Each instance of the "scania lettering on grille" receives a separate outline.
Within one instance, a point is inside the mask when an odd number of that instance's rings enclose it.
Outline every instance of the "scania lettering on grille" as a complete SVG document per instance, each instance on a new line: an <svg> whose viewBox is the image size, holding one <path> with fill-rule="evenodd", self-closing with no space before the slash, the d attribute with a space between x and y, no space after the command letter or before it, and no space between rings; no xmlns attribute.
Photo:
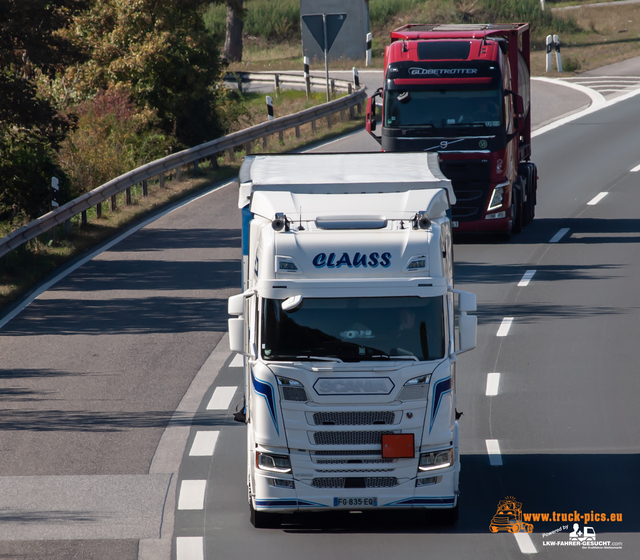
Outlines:
<svg viewBox="0 0 640 560"><path fill-rule="evenodd" d="M315 255L312 261L314 267L319 268L327 267L328 268L340 268L343 266L350 268L368 267L373 268L380 266L387 269L391 263L392 256L390 252L378 253L379 252L364 253L358 252L351 254L344 252L339 256L337 253L332 252L330 253L319 253Z"/></svg>
<svg viewBox="0 0 640 560"><path fill-rule="evenodd" d="M319 378L313 386L316 392L320 395L344 395L349 394L372 395L378 394L383 395L389 395L394 388L394 384L390 378Z"/></svg>

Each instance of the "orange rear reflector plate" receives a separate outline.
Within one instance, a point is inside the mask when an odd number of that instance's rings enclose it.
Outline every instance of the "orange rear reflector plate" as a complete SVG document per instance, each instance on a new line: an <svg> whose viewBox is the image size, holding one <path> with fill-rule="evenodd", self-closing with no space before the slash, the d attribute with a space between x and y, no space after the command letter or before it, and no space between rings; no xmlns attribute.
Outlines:
<svg viewBox="0 0 640 560"><path fill-rule="evenodd" d="M382 458L415 458L414 439L414 433L410 434L386 434L382 435Z"/></svg>

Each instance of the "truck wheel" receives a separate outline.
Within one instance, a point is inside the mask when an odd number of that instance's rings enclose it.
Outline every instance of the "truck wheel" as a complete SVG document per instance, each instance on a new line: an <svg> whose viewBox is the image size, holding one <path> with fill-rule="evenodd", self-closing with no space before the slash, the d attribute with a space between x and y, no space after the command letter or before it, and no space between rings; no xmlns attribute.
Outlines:
<svg viewBox="0 0 640 560"><path fill-rule="evenodd" d="M521 232L523 227L523 214L522 193L521 189L516 189L514 188L513 192L512 217L512 233L517 234ZM521 185L519 181L517 182Z"/></svg>
<svg viewBox="0 0 640 560"><path fill-rule="evenodd" d="M250 502L250 520L252 525L256 528L278 528L281 526L282 518L281 514L256 511Z"/></svg>
<svg viewBox="0 0 640 560"><path fill-rule="evenodd" d="M458 521L459 513L459 503L454 508L442 510L439 516L439 520L442 524L449 525L454 525Z"/></svg>

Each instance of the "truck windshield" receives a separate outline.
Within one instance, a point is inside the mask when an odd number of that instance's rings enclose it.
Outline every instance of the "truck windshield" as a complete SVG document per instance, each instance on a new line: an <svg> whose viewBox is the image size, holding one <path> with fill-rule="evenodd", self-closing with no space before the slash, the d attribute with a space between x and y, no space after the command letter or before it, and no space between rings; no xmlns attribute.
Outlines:
<svg viewBox="0 0 640 560"><path fill-rule="evenodd" d="M386 90L385 95L385 119L384 123L387 128L448 128L471 127L483 128L501 126L503 121L503 107L501 91L497 88L488 90L451 90L407 91Z"/></svg>
<svg viewBox="0 0 640 560"><path fill-rule="evenodd" d="M359 298L305 298L301 306L288 312L282 309L282 300L263 299L261 350L263 359L276 361L298 359L334 359L352 362L375 360L401 359L425 361L443 358L445 351L443 297L424 298L416 297L363 297Z"/></svg>

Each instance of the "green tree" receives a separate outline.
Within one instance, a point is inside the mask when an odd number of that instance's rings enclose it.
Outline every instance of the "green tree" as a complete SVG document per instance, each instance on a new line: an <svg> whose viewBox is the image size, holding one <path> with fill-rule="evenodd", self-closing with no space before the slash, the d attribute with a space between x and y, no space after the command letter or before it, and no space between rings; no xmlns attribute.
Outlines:
<svg viewBox="0 0 640 560"><path fill-rule="evenodd" d="M221 68L215 39L207 32L201 14L201 0L102 0L94 2L89 10L75 18L73 29L74 38L87 55L88 61L77 69L69 68L69 80L77 80L77 86L89 97L101 90L123 87L131 93L131 97L138 109L154 109L165 131L176 136L184 145L193 145L213 139L220 134L220 126L216 114L217 87L220 80Z"/></svg>
<svg viewBox="0 0 640 560"><path fill-rule="evenodd" d="M52 175L63 176L54 162L54 152L74 124L73 119L65 117L50 102L39 94L34 81L38 73L52 75L64 66L78 59L79 54L72 44L58 33L82 6L82 2L70 0L0 0L0 178L0 220L20 217L33 218L48 211L49 187Z"/></svg>

